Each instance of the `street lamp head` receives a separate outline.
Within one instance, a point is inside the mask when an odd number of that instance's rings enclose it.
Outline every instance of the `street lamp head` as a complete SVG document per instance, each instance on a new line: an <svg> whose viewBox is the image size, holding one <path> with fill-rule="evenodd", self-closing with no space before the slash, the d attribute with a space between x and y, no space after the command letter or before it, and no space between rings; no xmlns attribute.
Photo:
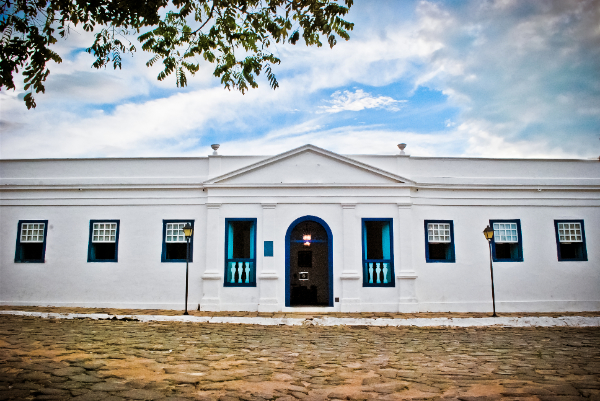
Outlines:
<svg viewBox="0 0 600 401"><path fill-rule="evenodd" d="M494 230L488 225L484 230L483 233L486 239L489 241L493 238L494 234Z"/></svg>
<svg viewBox="0 0 600 401"><path fill-rule="evenodd" d="M193 228L190 224L189 221L183 228L184 236L185 234L186 239L191 237L193 233Z"/></svg>

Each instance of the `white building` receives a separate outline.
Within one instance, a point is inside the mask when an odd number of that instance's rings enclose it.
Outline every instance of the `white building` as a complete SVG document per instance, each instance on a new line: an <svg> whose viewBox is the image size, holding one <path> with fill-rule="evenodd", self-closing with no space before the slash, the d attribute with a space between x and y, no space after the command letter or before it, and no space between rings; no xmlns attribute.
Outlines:
<svg viewBox="0 0 600 401"><path fill-rule="evenodd" d="M490 224L496 232L492 244L497 311L571 311L600 310L600 165L597 160L536 160L411 157L407 155L339 155L309 144L274 157L213 155L201 158L143 158L0 160L0 303L6 305L36 305L184 309L186 243L180 228L187 222L193 225L189 270L189 309L209 310L288 311L304 310L335 311L492 311L489 246L481 231Z"/></svg>

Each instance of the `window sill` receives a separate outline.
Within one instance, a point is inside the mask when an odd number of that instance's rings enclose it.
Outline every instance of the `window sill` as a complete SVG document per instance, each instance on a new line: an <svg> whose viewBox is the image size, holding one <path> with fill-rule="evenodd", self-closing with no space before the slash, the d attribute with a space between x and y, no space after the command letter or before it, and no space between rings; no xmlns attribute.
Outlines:
<svg viewBox="0 0 600 401"><path fill-rule="evenodd" d="M382 284L384 283L364 283L363 281L363 287L367 287L384 288L390 288L395 287L395 283L392 281L393 282Z"/></svg>
<svg viewBox="0 0 600 401"><path fill-rule="evenodd" d="M224 287L256 287L256 283L224 283Z"/></svg>

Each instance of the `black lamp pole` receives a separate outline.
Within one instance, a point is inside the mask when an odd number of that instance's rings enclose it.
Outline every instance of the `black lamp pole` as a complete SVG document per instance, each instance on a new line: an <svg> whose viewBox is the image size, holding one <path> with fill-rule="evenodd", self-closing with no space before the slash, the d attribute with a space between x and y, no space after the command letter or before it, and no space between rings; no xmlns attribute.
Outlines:
<svg viewBox="0 0 600 401"><path fill-rule="evenodd" d="M188 279L189 273L188 275L189 267L189 247L190 241L193 231L192 227L188 222L183 229L186 241L186 276L185 299L185 310L183 315L188 315L187 307L188 303Z"/></svg>
<svg viewBox="0 0 600 401"><path fill-rule="evenodd" d="M184 315L188 315L187 307L188 303L188 275L189 255L189 245L190 237L186 237L186 277L185 298L185 310Z"/></svg>
<svg viewBox="0 0 600 401"><path fill-rule="evenodd" d="M493 271L492 258L491 241L493 237L494 233L492 228L491 230L489 224L484 231L484 234L488 242L489 248L490 261L491 283L492 294L493 304L493 313L492 317L497 317L497 315L495 311L495 303L494 282Z"/></svg>

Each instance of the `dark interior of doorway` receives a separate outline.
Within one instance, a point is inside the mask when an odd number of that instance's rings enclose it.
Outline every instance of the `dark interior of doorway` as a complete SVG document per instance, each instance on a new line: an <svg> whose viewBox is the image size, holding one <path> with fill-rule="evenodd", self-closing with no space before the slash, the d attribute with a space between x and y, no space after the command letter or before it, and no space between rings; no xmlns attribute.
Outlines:
<svg viewBox="0 0 600 401"><path fill-rule="evenodd" d="M290 238L290 306L329 306L329 245L326 231L321 224L313 221L303 221L296 225L292 231Z"/></svg>

